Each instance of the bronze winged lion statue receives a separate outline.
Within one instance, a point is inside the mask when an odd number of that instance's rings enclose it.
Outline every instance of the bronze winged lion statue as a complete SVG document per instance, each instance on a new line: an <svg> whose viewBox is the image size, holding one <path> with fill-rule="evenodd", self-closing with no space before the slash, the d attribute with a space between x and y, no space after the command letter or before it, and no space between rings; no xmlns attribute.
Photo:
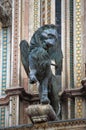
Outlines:
<svg viewBox="0 0 86 130"><path fill-rule="evenodd" d="M58 81L56 76L52 74L51 65L51 60L53 60L55 61L55 65L57 69L56 70L57 75L61 75L62 67L62 58L61 43L59 39L58 33L57 32L57 28L55 25L51 24L52 25L45 25L39 28L33 35L31 39L30 44L25 40L22 40L20 44L21 59L26 72L30 80L31 85L32 84L38 82L39 82L39 91L40 103L45 104L50 103L55 111L57 113L58 113L59 107L59 99L58 92L60 91L60 87L58 87L59 78Z"/></svg>

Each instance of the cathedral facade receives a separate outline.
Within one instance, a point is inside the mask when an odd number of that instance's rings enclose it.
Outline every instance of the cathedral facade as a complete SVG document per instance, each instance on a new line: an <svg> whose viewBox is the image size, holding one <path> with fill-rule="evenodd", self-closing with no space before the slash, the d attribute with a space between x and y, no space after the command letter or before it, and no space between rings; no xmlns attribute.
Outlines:
<svg viewBox="0 0 86 130"><path fill-rule="evenodd" d="M61 40L61 47L63 55L63 61L61 79L61 93L59 94L61 98L61 120L81 119L86 118L86 83L85 79L86 75L86 42L85 44L86 38L86 0L0 0L0 127L5 127L31 123L31 121L25 112L25 108L32 104L35 104L39 102L37 84L31 85L21 62L20 49L20 41L24 39L29 42L34 32L41 26L48 24L54 24L57 26L59 35Z"/></svg>

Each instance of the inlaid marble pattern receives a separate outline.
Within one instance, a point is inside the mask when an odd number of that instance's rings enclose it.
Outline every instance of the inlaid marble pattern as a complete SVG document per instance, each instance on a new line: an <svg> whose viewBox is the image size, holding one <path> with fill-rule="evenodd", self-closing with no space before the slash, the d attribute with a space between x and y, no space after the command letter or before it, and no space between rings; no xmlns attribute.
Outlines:
<svg viewBox="0 0 86 130"><path fill-rule="evenodd" d="M17 119L16 115L17 111L17 105L16 107L17 101L17 97L16 96L12 96L12 109L11 107L12 111L12 123L11 121L12 126L16 125L16 121Z"/></svg>
<svg viewBox="0 0 86 130"><path fill-rule="evenodd" d="M81 54L81 0L76 0L76 87L80 87L81 85L81 57L82 59ZM75 105L76 109L76 116L77 118L81 118L82 116L82 98L76 98L76 107Z"/></svg>
<svg viewBox="0 0 86 130"><path fill-rule="evenodd" d="M76 100L77 104L77 117L80 118L83 116L82 113L82 100L83 99L79 98Z"/></svg>
<svg viewBox="0 0 86 130"><path fill-rule="evenodd" d="M0 67L2 68L2 24L0 22ZM0 82L0 89L2 86L2 70L1 68L0 70L0 77L1 75ZM1 94L1 89L0 91L0 96Z"/></svg>
<svg viewBox="0 0 86 130"><path fill-rule="evenodd" d="M2 43L2 88L1 95L4 95L5 93L6 86L6 82L7 68L7 28L3 28L2 35L2 40L3 38Z"/></svg>
<svg viewBox="0 0 86 130"><path fill-rule="evenodd" d="M4 127L5 125L5 107L1 107L0 110L0 127Z"/></svg>
<svg viewBox="0 0 86 130"><path fill-rule="evenodd" d="M40 4L39 0L34 0L34 31L38 29L37 28L39 27L39 2Z"/></svg>
<svg viewBox="0 0 86 130"><path fill-rule="evenodd" d="M41 3L41 25L44 25L45 23L45 0L42 0Z"/></svg>
<svg viewBox="0 0 86 130"><path fill-rule="evenodd" d="M47 0L47 24L51 24L51 0Z"/></svg>
<svg viewBox="0 0 86 130"><path fill-rule="evenodd" d="M18 55L19 55L18 51L19 43L18 44L19 40L19 0L15 0L14 3L14 13L13 11L14 15L14 19L13 17L14 21L13 30L14 28L13 37L14 38L13 45L13 66L12 70L13 68L13 73L12 77L13 77L12 81L12 85L15 86L19 85L18 84L18 70L19 72L18 67Z"/></svg>
<svg viewBox="0 0 86 130"><path fill-rule="evenodd" d="M2 59L1 57L2 61L2 77L1 75L2 79L1 85L2 83L1 90L1 94L2 96L5 95L6 86L7 78L7 43L8 29L6 28L2 28ZM5 115L6 117L5 112L5 107L1 107L1 118L0 116L1 122L0 120L1 124L0 125L3 126L5 126Z"/></svg>
<svg viewBox="0 0 86 130"><path fill-rule="evenodd" d="M76 66L76 70L77 68L76 73L76 78L77 82L76 86L79 87L81 86L81 1L80 0L76 0L76 63L77 61Z"/></svg>
<svg viewBox="0 0 86 130"><path fill-rule="evenodd" d="M20 31L21 27L20 29L21 25L20 27L21 23L21 0L13 0L12 3L12 8L13 6L12 11L12 50L11 54L12 52L11 59L12 59L11 62L11 87L18 87L19 85L19 78L20 72L19 74L20 68L20 50L19 46L20 42ZM14 95L16 96L12 96L9 98L12 98L12 102L9 107L10 107L10 114L13 116L10 116L10 126L14 125L18 125L19 121L19 109L18 111L19 107L19 101L18 96Z"/></svg>
<svg viewBox="0 0 86 130"><path fill-rule="evenodd" d="M58 121L52 122L39 123L35 124L26 124L13 127L8 128L10 127L3 129L6 130L86 130L86 120L84 119L79 120L81 119L79 119L75 119L77 120L70 120L64 121L60 121L56 122ZM0 130L2 130L1 128Z"/></svg>

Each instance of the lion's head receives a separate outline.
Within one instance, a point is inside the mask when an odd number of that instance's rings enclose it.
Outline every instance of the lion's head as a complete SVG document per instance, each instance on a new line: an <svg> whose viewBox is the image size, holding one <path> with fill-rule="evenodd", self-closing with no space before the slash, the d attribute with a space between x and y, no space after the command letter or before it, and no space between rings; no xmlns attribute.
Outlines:
<svg viewBox="0 0 86 130"><path fill-rule="evenodd" d="M55 46L56 42L58 41L58 37L57 28L55 25L51 24L52 25L45 25L39 28L33 35L31 39L30 46L30 48L31 50L35 48L35 47L39 47L40 46L47 50L51 47L54 46Z"/></svg>

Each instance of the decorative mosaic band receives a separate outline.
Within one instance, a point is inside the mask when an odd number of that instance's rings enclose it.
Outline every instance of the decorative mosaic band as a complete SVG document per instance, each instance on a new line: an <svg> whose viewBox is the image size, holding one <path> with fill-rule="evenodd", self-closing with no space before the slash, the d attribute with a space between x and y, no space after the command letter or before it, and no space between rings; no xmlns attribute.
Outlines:
<svg viewBox="0 0 86 130"><path fill-rule="evenodd" d="M19 72L18 67L18 58L19 52L18 54L19 40L19 21L20 23L19 18L19 0L12 1L15 3L13 3L14 5L14 11L13 9L14 13L13 11L14 15L14 19L13 17L14 22L13 25L14 23L13 28L13 32L14 30L13 35L13 44L12 42L13 46L12 50L13 48L13 58L12 56L13 60L13 67L12 65L13 69L12 67L13 72L12 77L13 77L12 82L12 86L18 86L18 70Z"/></svg>
<svg viewBox="0 0 86 130"><path fill-rule="evenodd" d="M76 62L77 60L76 67L77 70L76 71L76 78L77 82L76 86L79 87L81 86L81 0L76 0Z"/></svg>
<svg viewBox="0 0 86 130"><path fill-rule="evenodd" d="M12 126L16 125L17 116L16 118L17 110L17 104L18 106L17 101L17 97L16 96L12 96L12 100L11 98L12 102L12 107L11 105L12 109L11 107L12 111L11 110L12 121L11 122Z"/></svg>
<svg viewBox="0 0 86 130"><path fill-rule="evenodd" d="M38 19L39 21L38 13L39 5L38 7L39 1L40 0L34 0L34 32L38 27Z"/></svg>
<svg viewBox="0 0 86 130"><path fill-rule="evenodd" d="M40 26L40 0L34 0L34 7L33 16L34 14L33 21L34 23L33 28L33 32L37 30ZM37 84L32 85L30 84L29 83L30 89L29 87L29 91L34 93L38 93ZM35 86L36 86L36 87L35 88Z"/></svg>
<svg viewBox="0 0 86 130"><path fill-rule="evenodd" d="M3 30L2 34L3 32L2 37L3 37L2 40L3 38L2 45L2 86L1 95L4 95L5 94L6 84L7 68L7 28L3 28Z"/></svg>
<svg viewBox="0 0 86 130"><path fill-rule="evenodd" d="M20 50L19 46L20 40L20 32L21 16L21 0L13 0L12 3L12 18L13 16L12 21L12 54L11 59L12 57L11 64L11 78L12 76L11 82L11 86L14 87L18 87L19 85L19 75L20 67L19 69L20 65ZM19 114L19 109L18 111L19 107L19 99L18 99L19 97L15 95L16 96L11 96L10 98L12 99L11 103L9 105L9 109L10 113L9 117L10 119L10 123L9 121L10 126L17 125L19 124L19 116L18 118Z"/></svg>
<svg viewBox="0 0 86 130"><path fill-rule="evenodd" d="M45 24L45 0L42 0L41 3L41 26Z"/></svg>
<svg viewBox="0 0 86 130"><path fill-rule="evenodd" d="M74 106L78 109L75 111L77 111L76 116L78 118L82 118L83 117L83 113L82 108L83 110L82 105L82 98L76 98L76 106Z"/></svg>
<svg viewBox="0 0 86 130"><path fill-rule="evenodd" d="M0 127L4 127L5 125L5 107L1 107L0 110Z"/></svg>
<svg viewBox="0 0 86 130"><path fill-rule="evenodd" d="M47 0L47 24L50 24L51 22L51 0Z"/></svg>
<svg viewBox="0 0 86 130"><path fill-rule="evenodd" d="M8 64L11 64L7 62L9 61L10 63L8 56L10 57L11 56L7 54L9 54L8 51L10 48L8 50L8 38L9 40L8 35L8 28L6 27L7 28L2 28L1 26L0 33L0 67L1 65L0 75L1 79L0 80L0 89L1 87L0 91L0 95L3 96L5 95L5 90L7 87L7 83L8 85L7 80L9 80L8 74L9 75L7 72L8 71L9 73L9 69L8 66L7 68ZM6 108L4 107L0 107L0 126L2 126L2 127L6 125L7 121L6 123L6 117L5 119L6 114L5 116L6 110Z"/></svg>
<svg viewBox="0 0 86 130"><path fill-rule="evenodd" d="M76 87L80 87L81 85L81 0L76 0ZM82 98L77 98L76 101L76 107L77 105L76 109L77 113L76 111L77 114L76 117L79 118L83 117L82 116Z"/></svg>
<svg viewBox="0 0 86 130"><path fill-rule="evenodd" d="M2 88L2 24L0 22L0 88ZM0 91L0 96L1 94L1 89Z"/></svg>

